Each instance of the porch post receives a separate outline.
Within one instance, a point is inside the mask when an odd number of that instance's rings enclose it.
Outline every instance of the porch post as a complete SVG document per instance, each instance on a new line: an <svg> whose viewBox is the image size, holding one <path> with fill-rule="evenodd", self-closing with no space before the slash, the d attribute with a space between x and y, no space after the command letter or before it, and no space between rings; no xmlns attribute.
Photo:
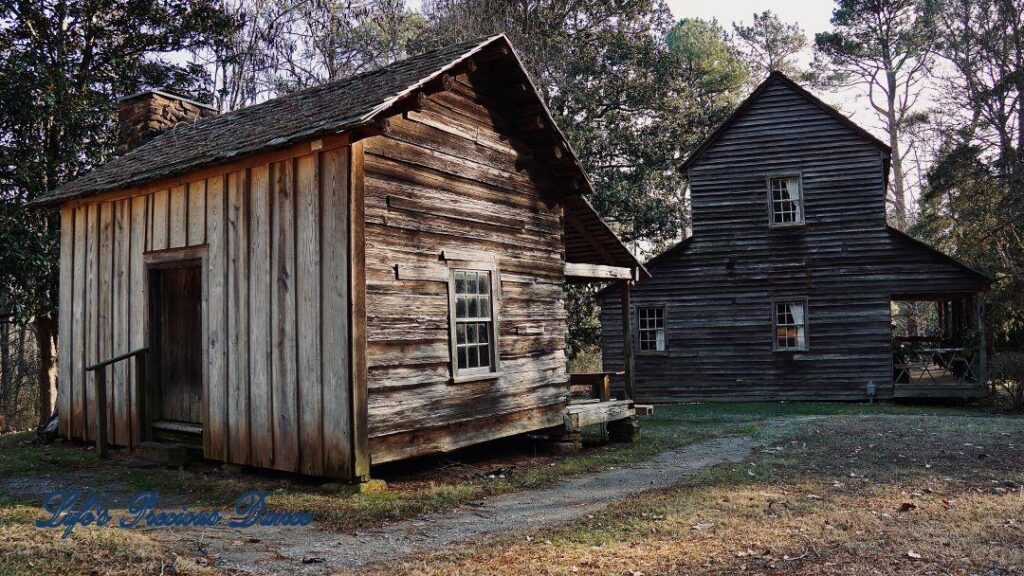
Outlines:
<svg viewBox="0 0 1024 576"><path fill-rule="evenodd" d="M945 300L938 300L936 303L940 333L941 338L945 340L949 338L949 332L946 321L947 317L946 313L947 303Z"/></svg>
<svg viewBox="0 0 1024 576"><path fill-rule="evenodd" d="M634 389L632 332L630 292L631 280L625 280L620 283L621 291L622 323L624 373L625 391L628 398L635 400Z"/></svg>
<svg viewBox="0 0 1024 576"><path fill-rule="evenodd" d="M984 291L980 291L974 296L975 311L974 315L979 342L978 357L978 376L981 384L987 386L987 339L985 330L984 309Z"/></svg>

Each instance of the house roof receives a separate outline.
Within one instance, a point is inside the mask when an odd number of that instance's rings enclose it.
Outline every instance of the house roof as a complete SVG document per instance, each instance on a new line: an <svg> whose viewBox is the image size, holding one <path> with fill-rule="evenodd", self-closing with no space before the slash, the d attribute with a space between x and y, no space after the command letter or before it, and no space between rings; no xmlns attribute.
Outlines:
<svg viewBox="0 0 1024 576"><path fill-rule="evenodd" d="M514 48L503 33L452 45L405 59L373 71L295 92L266 102L167 130L146 143L41 196L33 204L38 206L53 205L98 194L137 186L185 174L204 167L220 165L255 154L285 147L303 141L359 129L376 122L398 103L484 50L497 50L515 66L535 97L547 138L565 151L561 163L579 187L560 197L568 218L578 227L567 231L567 255L579 262L599 263L639 269L646 274L644 267L596 212L583 195L593 193L594 189L575 152L553 119Z"/></svg>
<svg viewBox="0 0 1024 576"><path fill-rule="evenodd" d="M186 173L203 167L221 164L257 153L280 148L305 140L343 132L372 123L378 114L459 63L495 43L509 43L502 34L452 45L403 60L373 71L298 91L275 99L165 131L148 142L47 193L36 201L35 205L47 205L133 186Z"/></svg>
<svg viewBox="0 0 1024 576"><path fill-rule="evenodd" d="M744 115L757 100L774 84L781 83L787 86L805 98L810 102L835 118L869 142L876 146L888 156L891 152L890 147L846 116L811 93L780 71L773 71L715 130L700 146L689 155L679 167L679 170L685 172L704 155L707 150L740 118Z"/></svg>

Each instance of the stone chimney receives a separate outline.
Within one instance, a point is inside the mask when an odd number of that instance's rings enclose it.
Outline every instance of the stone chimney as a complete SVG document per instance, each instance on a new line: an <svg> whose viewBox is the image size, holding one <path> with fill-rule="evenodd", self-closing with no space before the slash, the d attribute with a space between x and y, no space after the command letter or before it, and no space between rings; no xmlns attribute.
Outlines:
<svg viewBox="0 0 1024 576"><path fill-rule="evenodd" d="M200 103L177 95L155 90L149 90L118 99L119 139L118 153L124 153L145 143L161 132L182 123L190 123L217 115L218 111L210 105Z"/></svg>

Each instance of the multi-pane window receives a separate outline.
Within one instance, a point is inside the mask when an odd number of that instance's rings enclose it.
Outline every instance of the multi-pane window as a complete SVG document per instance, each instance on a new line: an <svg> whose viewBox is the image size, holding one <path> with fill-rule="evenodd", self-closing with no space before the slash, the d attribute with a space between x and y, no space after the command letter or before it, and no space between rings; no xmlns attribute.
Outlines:
<svg viewBox="0 0 1024 576"><path fill-rule="evenodd" d="M454 291L454 327L456 352L455 356L457 372L489 372L493 370L494 349L492 338L494 329L493 304L491 285L491 272L482 270L469 270L457 269L453 271Z"/></svg>
<svg viewBox="0 0 1024 576"><path fill-rule="evenodd" d="M775 325L775 350L807 350L807 340L806 329L807 325L806 308L806 301L799 301L776 302L774 315Z"/></svg>
<svg viewBox="0 0 1024 576"><path fill-rule="evenodd" d="M801 180L800 175L790 175L792 176L774 177L769 178L769 188L771 207L771 225L776 226L798 225L804 222Z"/></svg>
<svg viewBox="0 0 1024 576"><path fill-rule="evenodd" d="M662 351L666 350L665 327L665 309L661 307L637 307L637 325L638 345L639 351Z"/></svg>

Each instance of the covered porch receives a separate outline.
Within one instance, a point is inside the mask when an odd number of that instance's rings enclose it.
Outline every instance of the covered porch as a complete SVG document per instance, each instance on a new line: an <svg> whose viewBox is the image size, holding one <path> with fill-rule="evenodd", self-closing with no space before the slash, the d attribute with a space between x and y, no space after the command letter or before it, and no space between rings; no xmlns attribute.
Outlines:
<svg viewBox="0 0 1024 576"><path fill-rule="evenodd" d="M897 294L892 297L892 365L894 398L978 398L987 395L987 352L984 318L984 292L971 293L925 294Z"/></svg>
<svg viewBox="0 0 1024 576"><path fill-rule="evenodd" d="M564 270L565 281L569 284L592 283L614 283L620 286L628 331L628 312L631 286L643 275L648 275L647 271L612 231L583 196L568 196L563 202L565 223L564 227L566 251ZM625 370L613 373L569 373L569 395L564 417L566 433L577 435L583 426L606 425L614 439L631 440L638 430L635 420L638 408L634 403L632 348L627 344L623 349ZM613 381L622 383L621 389L613 390Z"/></svg>

